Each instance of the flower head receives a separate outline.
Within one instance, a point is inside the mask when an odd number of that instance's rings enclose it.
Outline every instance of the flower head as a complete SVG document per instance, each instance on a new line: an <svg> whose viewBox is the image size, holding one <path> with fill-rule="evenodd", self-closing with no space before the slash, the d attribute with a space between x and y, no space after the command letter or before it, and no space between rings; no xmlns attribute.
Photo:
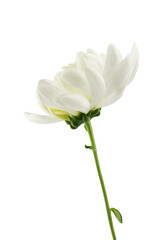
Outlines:
<svg viewBox="0 0 160 240"><path fill-rule="evenodd" d="M138 66L138 50L135 44L134 44L130 53L123 59L118 48L113 45L108 46L107 54L100 54L91 49L87 49L86 53L80 51L77 55L75 63L74 63L62 68L64 69L56 75L53 81L44 79L39 81L37 89L37 99L39 104L48 115L39 115L31 113L25 113L25 116L30 120L37 123L50 123L65 120L72 128L76 128L81 124L100 114L100 109L103 107L111 104L118 100L122 95L126 87L133 79L136 73Z"/></svg>

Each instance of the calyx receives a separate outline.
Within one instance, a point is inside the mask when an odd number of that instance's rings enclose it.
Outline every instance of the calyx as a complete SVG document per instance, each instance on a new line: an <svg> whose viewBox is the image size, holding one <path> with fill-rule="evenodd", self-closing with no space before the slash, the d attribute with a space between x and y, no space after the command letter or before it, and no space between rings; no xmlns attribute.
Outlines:
<svg viewBox="0 0 160 240"><path fill-rule="evenodd" d="M90 110L86 115L85 113L81 113L77 116L72 116L74 115L68 116L68 118L65 122L69 125L70 125L71 128L74 129L78 128L81 124L85 123L91 120L92 118L100 115L100 112L101 108L96 108L98 109Z"/></svg>

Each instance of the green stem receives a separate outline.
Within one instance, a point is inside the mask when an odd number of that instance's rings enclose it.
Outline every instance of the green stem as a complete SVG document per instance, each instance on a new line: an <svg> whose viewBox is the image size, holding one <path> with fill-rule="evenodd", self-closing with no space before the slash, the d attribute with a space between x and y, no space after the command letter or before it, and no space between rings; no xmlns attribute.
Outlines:
<svg viewBox="0 0 160 240"><path fill-rule="evenodd" d="M92 126L90 121L89 121L85 123L85 127L88 132L91 143L91 144L93 148L90 149L92 149L95 160L95 162L98 173L99 178L103 193L105 203L106 207L107 214L111 232L112 234L113 240L116 240L116 237L114 228L111 214L111 210L110 208L108 199L103 178L101 171L100 164L99 165L98 155L96 147L96 145L93 132Z"/></svg>

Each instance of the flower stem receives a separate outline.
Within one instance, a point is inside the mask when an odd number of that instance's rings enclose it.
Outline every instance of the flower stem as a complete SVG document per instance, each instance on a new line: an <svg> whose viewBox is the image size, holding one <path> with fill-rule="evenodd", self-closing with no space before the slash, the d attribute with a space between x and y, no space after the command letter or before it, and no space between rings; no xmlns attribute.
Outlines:
<svg viewBox="0 0 160 240"><path fill-rule="evenodd" d="M95 162L99 178L102 189L103 194L106 207L107 214L111 232L112 234L113 240L116 240L116 237L114 228L111 214L111 210L110 208L108 199L103 178L99 162L98 157L97 148L96 150L96 145L93 132L92 126L90 121L89 121L85 123L85 127L88 132L91 143L91 148L89 148L93 151L94 159L95 157Z"/></svg>

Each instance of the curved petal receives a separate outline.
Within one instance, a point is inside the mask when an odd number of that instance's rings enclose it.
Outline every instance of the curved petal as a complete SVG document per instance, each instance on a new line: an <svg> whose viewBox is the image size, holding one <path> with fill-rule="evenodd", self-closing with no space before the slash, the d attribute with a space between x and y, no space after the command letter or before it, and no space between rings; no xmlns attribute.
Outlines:
<svg viewBox="0 0 160 240"><path fill-rule="evenodd" d="M105 65L106 55L102 53L100 56L101 60L103 64L103 67ZM104 71L104 70L103 69L103 71Z"/></svg>
<svg viewBox="0 0 160 240"><path fill-rule="evenodd" d="M139 62L139 54L138 49L135 43L132 48L131 55L131 63L132 67L131 74L128 80L128 83L126 84L130 84L131 82L134 78L138 68Z"/></svg>
<svg viewBox="0 0 160 240"><path fill-rule="evenodd" d="M104 66L104 70L103 75L104 76L109 73L112 68L116 65L121 62L122 58L121 54L118 48L112 44L111 44L108 46L106 58Z"/></svg>
<svg viewBox="0 0 160 240"><path fill-rule="evenodd" d="M46 112L48 115L49 111L48 108L42 104L42 103L39 97L38 93L36 93L36 98L38 103L42 110Z"/></svg>
<svg viewBox="0 0 160 240"><path fill-rule="evenodd" d="M42 103L43 104L47 106L54 107L55 107L55 103L54 100L59 96L63 94L64 94L65 91L57 84L52 81L44 79L42 80L40 80L38 84L37 91L38 97Z"/></svg>
<svg viewBox="0 0 160 240"><path fill-rule="evenodd" d="M62 68L63 70L76 68L76 66L77 68L76 63L71 63L66 66L63 66Z"/></svg>
<svg viewBox="0 0 160 240"><path fill-rule="evenodd" d="M42 115L35 114L33 113L26 112L24 113L26 118L31 121L37 123L41 123L43 124L56 122L61 121L63 120L55 116L51 117L52 116Z"/></svg>
<svg viewBox="0 0 160 240"><path fill-rule="evenodd" d="M98 58L100 57L99 53L98 53L94 50L90 48L88 48L87 50L87 54L88 53Z"/></svg>
<svg viewBox="0 0 160 240"><path fill-rule="evenodd" d="M105 84L103 79L101 75L94 69L90 67L88 67L85 69L85 73L87 77L90 87L92 96L91 105L91 109L95 107L101 100L104 96L105 90Z"/></svg>
<svg viewBox="0 0 160 240"><path fill-rule="evenodd" d="M93 54L80 52L81 53L78 53L76 58L77 66L83 71L85 71L86 66L87 67L91 67L95 69L101 74L103 73L103 64L101 60L102 59L94 55Z"/></svg>
<svg viewBox="0 0 160 240"><path fill-rule="evenodd" d="M84 59L84 55L86 54L82 52L78 52L76 58L76 60L77 68L83 71L84 71L85 67L86 67L86 63Z"/></svg>
<svg viewBox="0 0 160 240"><path fill-rule="evenodd" d="M135 44L134 44L132 48L131 53L127 55L127 57L112 70L105 78L106 90L103 102L104 102L104 105L108 105L114 102L121 96L125 88L133 79L137 70L138 66L138 50Z"/></svg>
<svg viewBox="0 0 160 240"><path fill-rule="evenodd" d="M104 100L98 105L98 107L102 107L110 105L117 101L123 94L123 91L116 91L112 92L106 99L102 99Z"/></svg>
<svg viewBox="0 0 160 240"><path fill-rule="evenodd" d="M57 103L64 105L65 107L71 109L73 111L77 111L77 112L77 113L72 115L77 115L78 113L79 112L86 113L90 110L90 104L88 100L83 96L79 94L66 94L62 96L60 96L57 100L56 98Z"/></svg>
<svg viewBox="0 0 160 240"><path fill-rule="evenodd" d="M86 98L90 100L91 99L91 95L89 85L85 75L81 70L77 69L67 69L67 70L60 72L56 75L55 80L58 84L62 85L68 92L76 94L76 93L84 95Z"/></svg>
<svg viewBox="0 0 160 240"><path fill-rule="evenodd" d="M109 95L116 90L117 91L122 91L127 85L131 75L134 67L132 64L133 55L132 52L131 53L127 55L127 56L121 63L117 64L113 70L107 75L104 78L106 86L106 89L105 98Z"/></svg>
<svg viewBox="0 0 160 240"><path fill-rule="evenodd" d="M48 107L50 107L59 110L65 111L69 113L70 114L75 115L76 113L76 112L71 110L71 109L67 107L63 104L58 103L56 100L58 98L63 95L68 93L63 87L59 85L55 82L47 80L40 80L37 89L37 93L40 100L42 104Z"/></svg>
<svg viewBox="0 0 160 240"><path fill-rule="evenodd" d="M131 72L131 64L129 56L128 56L115 68L113 72L111 72L106 78L105 76L106 91L105 96L106 94L108 95L113 91L116 89L119 89L124 88L124 87L126 84Z"/></svg>

